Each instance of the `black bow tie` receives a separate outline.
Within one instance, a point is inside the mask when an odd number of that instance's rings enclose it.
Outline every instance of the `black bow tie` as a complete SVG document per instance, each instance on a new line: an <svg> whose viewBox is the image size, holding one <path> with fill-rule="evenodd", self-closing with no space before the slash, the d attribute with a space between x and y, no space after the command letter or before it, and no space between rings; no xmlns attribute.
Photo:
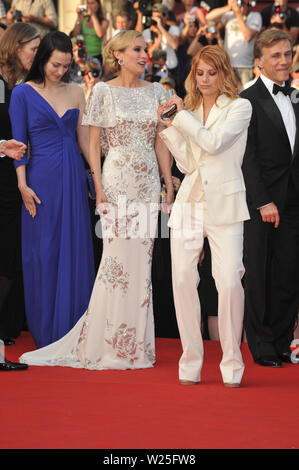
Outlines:
<svg viewBox="0 0 299 470"><path fill-rule="evenodd" d="M275 95L280 91L286 96L290 95L291 91L291 87L287 84L284 86L280 86L275 83L273 85L273 94Z"/></svg>

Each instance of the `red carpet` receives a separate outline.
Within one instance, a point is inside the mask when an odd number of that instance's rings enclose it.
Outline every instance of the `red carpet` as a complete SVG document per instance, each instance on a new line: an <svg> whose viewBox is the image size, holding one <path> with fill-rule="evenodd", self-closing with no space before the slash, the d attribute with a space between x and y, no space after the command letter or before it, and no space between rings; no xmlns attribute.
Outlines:
<svg viewBox="0 0 299 470"><path fill-rule="evenodd" d="M182 386L178 383L177 364L181 351L180 340L157 338L157 365L152 369L133 371L92 371L54 367L31 367L25 372L0 372L1 400L1 426L0 449L198 449L299 449L299 406L298 401L299 365L283 365L283 369L271 369L258 366L253 363L246 342L241 346L246 366L242 387L238 389L225 389L221 381L219 366L221 352L219 342L205 341L205 363L203 371L203 382L196 386ZM21 353L33 349L33 343L29 333L23 332L16 345L5 349L8 360L16 360Z"/></svg>

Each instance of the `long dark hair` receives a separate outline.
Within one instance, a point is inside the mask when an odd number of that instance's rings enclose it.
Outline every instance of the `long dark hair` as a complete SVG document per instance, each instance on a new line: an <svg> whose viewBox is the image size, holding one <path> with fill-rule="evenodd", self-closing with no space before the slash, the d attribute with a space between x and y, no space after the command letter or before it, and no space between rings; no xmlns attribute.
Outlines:
<svg viewBox="0 0 299 470"><path fill-rule="evenodd" d="M45 83L45 75L44 68L46 64L50 58L55 49L59 51L59 52L70 53L73 58L73 50L72 43L69 37L65 33L58 31L52 31L45 35L41 42L35 57L31 68L27 76L26 81L32 81L36 83ZM69 81L68 71L61 80L65 82Z"/></svg>
<svg viewBox="0 0 299 470"><path fill-rule="evenodd" d="M100 23L105 19L105 17L103 11L103 6L102 8L101 2L100 0L96 0L97 4L98 2L99 7L96 13L96 15Z"/></svg>

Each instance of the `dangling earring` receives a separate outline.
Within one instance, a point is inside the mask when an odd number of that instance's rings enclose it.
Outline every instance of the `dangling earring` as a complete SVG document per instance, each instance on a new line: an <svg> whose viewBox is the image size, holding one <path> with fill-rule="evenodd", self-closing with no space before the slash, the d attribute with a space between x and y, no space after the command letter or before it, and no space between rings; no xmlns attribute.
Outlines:
<svg viewBox="0 0 299 470"><path fill-rule="evenodd" d="M118 59L118 64L121 66L125 65L124 64L124 60L122 59Z"/></svg>

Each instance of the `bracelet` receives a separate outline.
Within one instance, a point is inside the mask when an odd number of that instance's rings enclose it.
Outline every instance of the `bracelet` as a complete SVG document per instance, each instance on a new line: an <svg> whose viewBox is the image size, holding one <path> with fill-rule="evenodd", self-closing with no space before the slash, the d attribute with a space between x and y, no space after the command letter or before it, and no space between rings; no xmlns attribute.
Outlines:
<svg viewBox="0 0 299 470"><path fill-rule="evenodd" d="M174 181L170 180L165 182L166 186L169 184L172 184L173 186L173 182Z"/></svg>

